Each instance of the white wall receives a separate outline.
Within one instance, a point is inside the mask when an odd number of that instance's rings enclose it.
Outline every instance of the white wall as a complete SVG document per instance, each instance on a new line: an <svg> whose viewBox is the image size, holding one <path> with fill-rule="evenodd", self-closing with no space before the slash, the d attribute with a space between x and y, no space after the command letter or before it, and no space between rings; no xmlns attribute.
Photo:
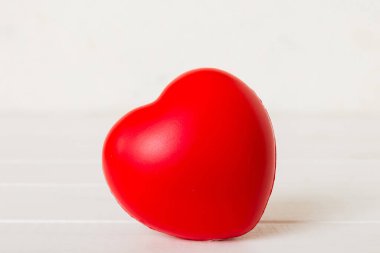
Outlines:
<svg viewBox="0 0 380 253"><path fill-rule="evenodd" d="M196 67L209 66L222 68L235 74L257 91L271 112L380 112L380 1L375 0L255 1L207 1L203 0L181 1L168 0L154 1L91 1L87 0L55 1L0 1L0 112L93 112L128 111L131 107L153 100L168 82L182 72Z"/></svg>

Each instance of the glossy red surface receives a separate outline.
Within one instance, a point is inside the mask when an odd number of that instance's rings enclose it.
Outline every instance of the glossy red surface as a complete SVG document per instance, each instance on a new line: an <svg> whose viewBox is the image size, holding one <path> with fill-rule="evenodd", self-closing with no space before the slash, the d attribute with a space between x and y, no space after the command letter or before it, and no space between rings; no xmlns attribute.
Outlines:
<svg viewBox="0 0 380 253"><path fill-rule="evenodd" d="M270 119L260 100L252 90L237 78L223 71L212 69L199 69L185 73L172 82L155 102L132 111L119 120L111 130L106 139L103 152L103 163L104 173L112 192L120 204L130 215L151 228L178 237L195 240L225 239L242 235L251 230L261 218L272 190L275 173L275 141Z"/></svg>

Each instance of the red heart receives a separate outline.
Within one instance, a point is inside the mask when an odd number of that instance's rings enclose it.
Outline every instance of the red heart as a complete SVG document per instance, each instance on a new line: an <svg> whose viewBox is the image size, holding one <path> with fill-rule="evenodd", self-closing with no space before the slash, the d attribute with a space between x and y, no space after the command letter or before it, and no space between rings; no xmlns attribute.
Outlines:
<svg viewBox="0 0 380 253"><path fill-rule="evenodd" d="M172 82L155 102L133 110L116 123L106 138L103 153L103 162L104 174L113 193L122 207L132 216L151 228L178 237L196 240L224 239L239 236L248 232L256 225L263 213L272 190L275 173L275 141L270 119L261 101L252 90L237 78L223 71L215 69L199 69L185 73Z"/></svg>

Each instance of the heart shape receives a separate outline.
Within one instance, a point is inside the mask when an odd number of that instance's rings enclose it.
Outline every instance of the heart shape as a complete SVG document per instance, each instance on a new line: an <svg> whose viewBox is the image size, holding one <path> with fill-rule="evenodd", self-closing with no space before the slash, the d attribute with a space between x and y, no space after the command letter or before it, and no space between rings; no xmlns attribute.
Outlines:
<svg viewBox="0 0 380 253"><path fill-rule="evenodd" d="M157 100L152 103L136 109L127 114L114 125L106 139L103 150L103 170L112 192L120 204L130 215L151 228L181 238L196 240L210 240L225 239L242 235L253 229L262 216L272 190L275 173L276 151L274 135L269 117L261 101L249 87L232 75L218 69L197 69L181 75L168 86Z"/></svg>

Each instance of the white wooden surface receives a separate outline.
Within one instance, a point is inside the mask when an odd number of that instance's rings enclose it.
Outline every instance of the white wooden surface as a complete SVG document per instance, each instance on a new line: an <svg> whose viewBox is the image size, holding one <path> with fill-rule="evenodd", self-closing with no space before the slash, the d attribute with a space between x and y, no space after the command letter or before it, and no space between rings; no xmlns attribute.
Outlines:
<svg viewBox="0 0 380 253"><path fill-rule="evenodd" d="M61 115L17 116L1 115L0 123L0 252L257 252L380 252L380 116L371 115L322 116L318 115L272 115L278 146L278 158L277 175L273 193L263 218L257 227L245 236L228 241L204 242L186 241L167 236L151 230L131 219L117 204L109 192L102 175L100 156L103 139L109 128L120 115L79 115L75 116Z"/></svg>
<svg viewBox="0 0 380 253"><path fill-rule="evenodd" d="M162 0L158 1L148 0L131 1L123 0L92 1L88 0L69 0L61 1L31 0L3 1L0 5L0 112L52 112L61 111L78 112L118 110L153 101L168 83L184 71L204 66L211 66L224 69L239 77L252 87L272 110L296 112L320 111L367 112L380 112L380 70L380 0L269 0L265 1L253 0L198 0L184 1Z"/></svg>

